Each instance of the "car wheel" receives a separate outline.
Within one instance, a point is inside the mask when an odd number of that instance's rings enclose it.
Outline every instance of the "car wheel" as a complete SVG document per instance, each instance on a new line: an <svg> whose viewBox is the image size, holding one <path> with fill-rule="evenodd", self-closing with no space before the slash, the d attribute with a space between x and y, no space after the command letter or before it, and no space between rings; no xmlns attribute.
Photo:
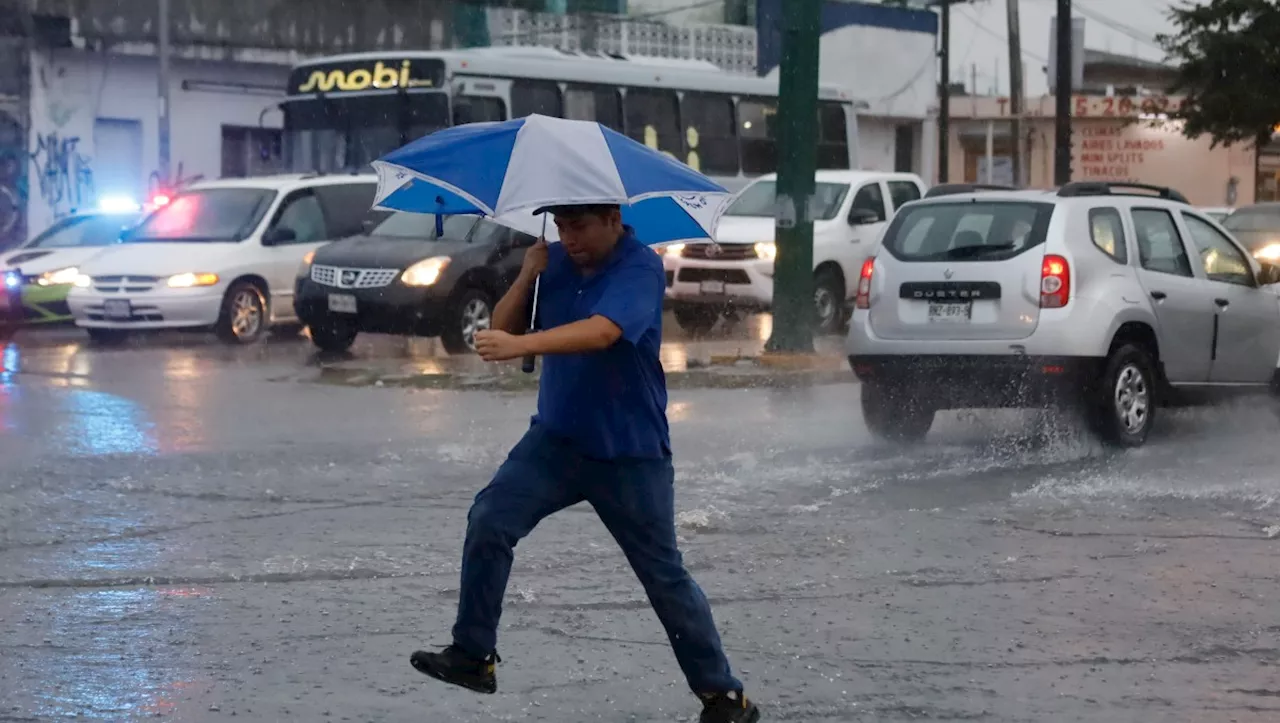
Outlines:
<svg viewBox="0 0 1280 723"><path fill-rule="evenodd" d="M715 325L720 315L716 309L704 306L694 305L675 306L672 311L678 325L687 333L692 336L702 336L710 332Z"/></svg>
<svg viewBox="0 0 1280 723"><path fill-rule="evenodd" d="M86 330L91 344L102 346L112 346L122 344L128 337L128 332L116 329L90 328Z"/></svg>
<svg viewBox="0 0 1280 723"><path fill-rule="evenodd" d="M899 443L917 442L923 440L931 429L937 411L926 401L913 398L909 392L898 386L882 382L864 382L861 386L861 403L864 420L868 428L875 436L888 441Z"/></svg>
<svg viewBox="0 0 1280 723"><path fill-rule="evenodd" d="M233 284L224 297L220 316L215 326L215 333L224 343L242 345L251 344L261 339L269 329L266 299L260 287L250 282L242 281Z"/></svg>
<svg viewBox="0 0 1280 723"><path fill-rule="evenodd" d="M1086 411L1086 417L1090 427L1105 445L1118 447L1137 447L1144 444L1154 423L1156 408L1156 394L1154 365L1149 354L1143 347L1132 344L1123 344L1112 352L1106 362L1103 375L1090 395Z"/></svg>
<svg viewBox="0 0 1280 723"><path fill-rule="evenodd" d="M451 305L451 309L446 318L441 340L446 351L451 354L466 354L475 352L475 334L480 331L489 329L492 323L493 303L489 295L478 289L473 288L467 290Z"/></svg>
<svg viewBox="0 0 1280 723"><path fill-rule="evenodd" d="M345 323L333 320L326 320L309 328L310 337L315 347L325 352L340 353L348 351L353 344L358 334L357 330Z"/></svg>
<svg viewBox="0 0 1280 723"><path fill-rule="evenodd" d="M843 279L835 269L824 268L815 275L814 288L815 323L818 331L827 334L836 334L841 331L845 320L845 292Z"/></svg>

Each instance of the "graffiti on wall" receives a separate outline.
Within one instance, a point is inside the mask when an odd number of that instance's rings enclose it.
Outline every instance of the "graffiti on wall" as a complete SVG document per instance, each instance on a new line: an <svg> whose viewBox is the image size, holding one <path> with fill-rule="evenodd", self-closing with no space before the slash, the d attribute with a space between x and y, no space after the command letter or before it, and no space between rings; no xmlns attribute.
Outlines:
<svg viewBox="0 0 1280 723"><path fill-rule="evenodd" d="M0 110L0 249L12 248L25 240L26 230L26 151L21 124L7 112Z"/></svg>
<svg viewBox="0 0 1280 723"><path fill-rule="evenodd" d="M79 151L80 138L76 136L63 137L55 131L37 137L36 144L31 156L36 183L40 196L52 212L56 219L94 203L95 195L91 160Z"/></svg>
<svg viewBox="0 0 1280 723"><path fill-rule="evenodd" d="M172 194L180 191L190 185L204 179L204 174L189 176L185 174L183 162L179 161L171 181L166 183L159 170L152 172L149 176L147 198L153 198L159 194Z"/></svg>

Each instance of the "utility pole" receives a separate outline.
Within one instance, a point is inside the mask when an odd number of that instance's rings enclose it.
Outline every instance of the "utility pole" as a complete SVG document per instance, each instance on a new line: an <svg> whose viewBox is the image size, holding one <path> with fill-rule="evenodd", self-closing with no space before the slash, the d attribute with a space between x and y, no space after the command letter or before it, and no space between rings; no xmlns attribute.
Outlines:
<svg viewBox="0 0 1280 723"><path fill-rule="evenodd" d="M778 113L778 172L776 189L775 232L777 255L775 263L772 334L766 345L766 352L813 353L813 325L815 317L813 290L813 221L811 217L816 168L817 107L821 5L823 0L788 0L791 9L782 15L782 45Z"/></svg>
<svg viewBox="0 0 1280 723"><path fill-rule="evenodd" d="M938 183L949 183L950 118L950 6L954 0L937 0L941 3L940 14L940 47L938 53L940 68L938 134Z"/></svg>
<svg viewBox="0 0 1280 723"><path fill-rule="evenodd" d="M159 70L158 75L158 173L162 187L167 187L171 180L170 135L170 33L169 0L158 0L158 40L157 49Z"/></svg>
<svg viewBox="0 0 1280 723"><path fill-rule="evenodd" d="M1011 144L1011 159L1013 174L1013 186L1018 187L1024 186L1022 155L1022 126L1024 82L1020 37L1019 0L1006 0L1007 8L1007 30L1010 71L1010 101L1009 105L1011 116L1010 128Z"/></svg>
<svg viewBox="0 0 1280 723"><path fill-rule="evenodd" d="M1055 115L1055 144L1054 183L1059 186L1069 183L1072 175L1071 162L1072 121L1071 110L1073 56L1072 40L1073 36L1072 11L1072 0L1057 0L1056 50Z"/></svg>

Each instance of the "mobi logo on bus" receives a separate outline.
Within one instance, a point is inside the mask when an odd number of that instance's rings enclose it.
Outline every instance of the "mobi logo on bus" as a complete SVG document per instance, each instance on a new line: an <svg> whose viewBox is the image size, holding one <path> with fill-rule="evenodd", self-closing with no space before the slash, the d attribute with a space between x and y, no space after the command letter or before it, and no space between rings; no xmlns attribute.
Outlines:
<svg viewBox="0 0 1280 723"><path fill-rule="evenodd" d="M378 61L372 65L351 63L309 70L303 69L296 71L293 85L296 93L330 92L335 90L349 92L371 89L385 90L390 89L432 88L437 86L435 68L406 59L397 66L392 62Z"/></svg>

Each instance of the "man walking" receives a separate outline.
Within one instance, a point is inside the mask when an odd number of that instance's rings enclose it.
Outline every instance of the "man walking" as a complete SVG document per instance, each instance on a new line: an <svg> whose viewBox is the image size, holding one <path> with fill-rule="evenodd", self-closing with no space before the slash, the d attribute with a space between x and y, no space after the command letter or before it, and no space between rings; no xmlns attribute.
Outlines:
<svg viewBox="0 0 1280 723"><path fill-rule="evenodd" d="M624 552L665 629L687 682L703 703L701 723L755 723L761 715L731 671L704 594L685 569L677 547L674 517L674 478L666 414L667 392L659 355L665 276L660 258L622 224L618 206L572 206L538 210L553 213L562 243L549 246L541 240L527 252L519 278L493 311L493 329L477 333L476 347L483 360L498 361L536 355L543 357L537 412L529 429L487 486L477 495L469 514L463 553L459 607L451 644L440 652L414 652L410 662L420 673L485 694L496 692L496 632L515 547L544 517L585 500L590 503ZM538 310L541 331L522 335L535 280L543 275Z"/></svg>

